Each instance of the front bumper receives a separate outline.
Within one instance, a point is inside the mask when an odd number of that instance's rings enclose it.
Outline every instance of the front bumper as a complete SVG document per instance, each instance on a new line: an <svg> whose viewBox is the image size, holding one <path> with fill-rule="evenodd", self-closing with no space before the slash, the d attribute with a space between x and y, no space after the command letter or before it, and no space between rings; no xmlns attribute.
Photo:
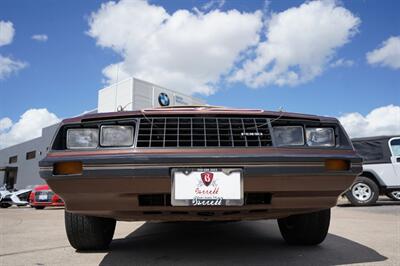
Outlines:
<svg viewBox="0 0 400 266"><path fill-rule="evenodd" d="M63 198L68 211L95 216L111 217L121 220L226 220L278 218L298 213L309 212L332 207L336 204L337 197L351 185L355 178L362 170L361 159L350 150L305 150L268 148L268 152L255 154L249 149L239 150L235 149L235 153L219 151L218 154L210 152L204 154L187 151L180 153L161 152L121 154L117 152L104 154L86 154L79 152L67 152L51 153L40 163L41 175L55 192ZM248 201L242 206L226 206L204 207L194 206L178 207L170 205L171 183L171 169L176 168L225 168L228 167L243 168L243 188L245 197L254 197L254 195L263 195L260 202ZM53 166L55 162L80 161L83 165L82 175L53 175ZM350 169L343 171L327 171L324 162L329 159L341 159L349 161ZM143 197L151 198L153 194L157 199L165 198L155 204L151 201L143 201Z"/></svg>
<svg viewBox="0 0 400 266"><path fill-rule="evenodd" d="M37 206L54 207L60 207L64 206L64 202L60 201L43 202L34 201L29 204L34 207Z"/></svg>

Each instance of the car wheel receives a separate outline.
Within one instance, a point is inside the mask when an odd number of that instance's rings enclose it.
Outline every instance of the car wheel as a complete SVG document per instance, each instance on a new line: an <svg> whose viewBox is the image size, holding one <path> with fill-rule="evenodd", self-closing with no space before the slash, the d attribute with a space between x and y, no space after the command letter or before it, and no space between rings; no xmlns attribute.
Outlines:
<svg viewBox="0 0 400 266"><path fill-rule="evenodd" d="M278 219L278 223L280 231L284 239L288 244L293 245L318 245L325 239L328 232L330 221L330 209L320 211L311 213L297 215L293 215L285 218Z"/></svg>
<svg viewBox="0 0 400 266"><path fill-rule="evenodd" d="M34 206L35 209L40 210L45 208L45 206Z"/></svg>
<svg viewBox="0 0 400 266"><path fill-rule="evenodd" d="M364 206L374 204L378 200L379 194L379 188L375 182L368 178L366 177L360 176L358 177L357 177L355 181L348 191L346 192L346 196L350 202L354 205L359 206Z"/></svg>
<svg viewBox="0 0 400 266"><path fill-rule="evenodd" d="M116 223L115 219L96 217L89 216L76 214L65 211L65 224L67 236L71 246L78 250L102 250L107 249L113 237Z"/></svg>
<svg viewBox="0 0 400 266"><path fill-rule="evenodd" d="M399 190L397 191L393 191L385 194L387 195L387 196L393 200L398 201L400 201L400 192Z"/></svg>
<svg viewBox="0 0 400 266"><path fill-rule="evenodd" d="M7 203L0 203L0 208L7 208L11 207L11 204Z"/></svg>

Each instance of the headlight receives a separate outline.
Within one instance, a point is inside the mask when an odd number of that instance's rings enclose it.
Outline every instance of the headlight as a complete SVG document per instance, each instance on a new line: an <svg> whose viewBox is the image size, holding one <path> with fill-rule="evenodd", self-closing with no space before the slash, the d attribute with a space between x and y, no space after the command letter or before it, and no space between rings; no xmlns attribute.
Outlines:
<svg viewBox="0 0 400 266"><path fill-rule="evenodd" d="M332 128L306 128L306 134L307 142L308 146L334 146L335 144L335 138L334 129Z"/></svg>
<svg viewBox="0 0 400 266"><path fill-rule="evenodd" d="M114 147L121 146L132 146L133 144L133 135L134 131L133 126L102 126L101 129L100 145L103 146L107 147L116 146Z"/></svg>
<svg viewBox="0 0 400 266"><path fill-rule="evenodd" d="M273 133L275 141L275 144L278 146L299 145L304 145L304 138L303 127L299 126L280 126L278 127L273 127Z"/></svg>
<svg viewBox="0 0 400 266"><path fill-rule="evenodd" d="M77 129L68 129L67 132L67 139L66 143L68 149L87 148L96 148L98 145L98 129L93 129L89 128L83 129L84 128L81 128Z"/></svg>

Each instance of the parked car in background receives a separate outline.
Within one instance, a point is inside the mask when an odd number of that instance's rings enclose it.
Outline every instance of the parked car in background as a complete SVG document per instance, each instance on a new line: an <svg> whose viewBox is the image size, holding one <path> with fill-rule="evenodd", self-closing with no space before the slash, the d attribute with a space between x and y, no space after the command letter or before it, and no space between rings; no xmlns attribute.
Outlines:
<svg viewBox="0 0 400 266"><path fill-rule="evenodd" d="M374 204L380 195L386 195L392 199L400 202L400 135L395 136L382 136L352 139L353 145L357 152L363 159L363 171L361 175L357 177L354 183L346 193L346 196L353 205L367 205Z"/></svg>
<svg viewBox="0 0 400 266"><path fill-rule="evenodd" d="M336 118L280 112L257 110L219 108L207 106L187 106L124 112L90 114L65 120L60 125L46 158L40 161L40 173L54 191L60 194L66 203L65 219L67 235L71 245L78 250L93 250L107 248L112 239L117 220L166 221L215 221L277 219L282 236L289 244L302 245L317 245L326 238L330 221L330 208L336 205L337 199L353 182L362 169L362 160L355 152L349 138Z"/></svg>
<svg viewBox="0 0 400 266"><path fill-rule="evenodd" d="M64 203L62 199L56 194L51 190L47 184L43 185L39 185L35 186L31 193L29 198L29 202L30 206L36 209L43 209L46 207L64 206Z"/></svg>
<svg viewBox="0 0 400 266"><path fill-rule="evenodd" d="M10 190L12 191L7 190L5 186L4 186L0 188L0 207L2 208L6 208L10 207L14 205L19 207L28 205L29 203L28 199L32 189L28 188L23 189L19 190Z"/></svg>
<svg viewBox="0 0 400 266"><path fill-rule="evenodd" d="M5 185L4 185L0 187L0 207L2 208L6 208L11 206L11 205L7 203L3 203L3 199L8 195L12 193L8 190L7 189Z"/></svg>

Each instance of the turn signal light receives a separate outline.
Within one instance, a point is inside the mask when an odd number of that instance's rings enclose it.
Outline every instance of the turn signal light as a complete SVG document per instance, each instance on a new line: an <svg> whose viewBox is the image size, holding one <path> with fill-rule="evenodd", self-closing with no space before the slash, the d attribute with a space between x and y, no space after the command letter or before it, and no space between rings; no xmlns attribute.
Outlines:
<svg viewBox="0 0 400 266"><path fill-rule="evenodd" d="M55 163L53 167L53 174L56 175L67 175L78 174L82 174L82 168L83 170L82 163L80 162L63 162L59 163Z"/></svg>
<svg viewBox="0 0 400 266"><path fill-rule="evenodd" d="M325 169L331 171L342 171L349 170L350 168L350 162L347 160L333 159L329 159L325 161Z"/></svg>

